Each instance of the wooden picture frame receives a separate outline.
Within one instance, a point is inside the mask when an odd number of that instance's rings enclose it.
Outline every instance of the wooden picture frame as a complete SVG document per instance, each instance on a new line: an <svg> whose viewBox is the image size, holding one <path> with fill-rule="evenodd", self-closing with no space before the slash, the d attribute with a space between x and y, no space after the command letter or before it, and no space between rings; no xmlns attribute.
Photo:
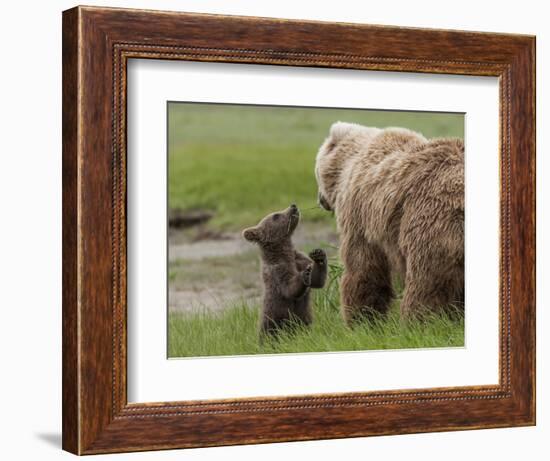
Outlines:
<svg viewBox="0 0 550 461"><path fill-rule="evenodd" d="M63 448L75 454L85 454L255 443L535 425L535 38L530 36L331 23L87 7L76 7L63 14ZM126 79L126 62L131 58L207 61L488 76L500 78L500 337L498 385L284 397L129 404L126 397Z"/></svg>

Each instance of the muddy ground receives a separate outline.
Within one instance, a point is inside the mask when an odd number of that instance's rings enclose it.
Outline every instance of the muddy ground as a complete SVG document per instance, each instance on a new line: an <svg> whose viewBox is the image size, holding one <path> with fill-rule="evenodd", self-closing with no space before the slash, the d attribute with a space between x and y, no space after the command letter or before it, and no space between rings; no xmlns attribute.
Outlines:
<svg viewBox="0 0 550 461"><path fill-rule="evenodd" d="M169 308L171 312L195 312L203 310L215 311L239 304L256 305L261 297L262 287L260 276L259 250L256 246L244 240L239 232L222 232L211 229L206 224L184 229L169 228ZM317 247L325 249L330 257L336 255L337 235L332 225L325 223L302 223L295 232L293 240L298 249L306 252Z"/></svg>

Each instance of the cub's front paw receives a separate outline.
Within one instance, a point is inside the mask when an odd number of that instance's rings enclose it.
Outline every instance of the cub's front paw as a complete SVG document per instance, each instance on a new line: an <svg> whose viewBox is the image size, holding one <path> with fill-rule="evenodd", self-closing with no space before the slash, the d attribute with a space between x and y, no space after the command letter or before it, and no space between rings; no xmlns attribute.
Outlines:
<svg viewBox="0 0 550 461"><path fill-rule="evenodd" d="M312 270L312 266L310 265L304 269L301 274L302 278L302 280L305 286L310 286L311 284Z"/></svg>
<svg viewBox="0 0 550 461"><path fill-rule="evenodd" d="M326 265L327 261L327 257L326 252L322 249L313 249L309 254L309 257L316 263L320 265Z"/></svg>

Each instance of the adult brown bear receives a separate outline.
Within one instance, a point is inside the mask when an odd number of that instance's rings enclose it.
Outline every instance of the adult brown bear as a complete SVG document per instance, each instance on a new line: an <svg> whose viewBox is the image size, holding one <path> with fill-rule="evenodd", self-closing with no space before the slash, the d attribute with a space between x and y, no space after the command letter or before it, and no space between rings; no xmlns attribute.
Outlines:
<svg viewBox="0 0 550 461"><path fill-rule="evenodd" d="M462 140L446 138L428 140L418 133L402 128L379 129L348 123L337 122L331 127L329 135L318 152L315 171L319 189L319 202L324 208L335 212L340 238L340 255L344 268L340 289L342 311L347 324L376 312L386 314L394 294L392 284L392 272L399 274L404 282L404 292L400 311L404 318L450 306L463 306L464 298L464 148Z"/></svg>

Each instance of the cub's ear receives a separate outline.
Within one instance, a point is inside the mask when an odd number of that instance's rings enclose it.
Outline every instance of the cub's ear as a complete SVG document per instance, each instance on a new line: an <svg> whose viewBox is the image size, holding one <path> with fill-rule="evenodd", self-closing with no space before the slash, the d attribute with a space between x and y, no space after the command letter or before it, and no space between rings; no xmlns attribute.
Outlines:
<svg viewBox="0 0 550 461"><path fill-rule="evenodd" d="M252 242L256 242L260 241L262 233L262 231L257 227L252 227L244 230L242 234L245 239Z"/></svg>

